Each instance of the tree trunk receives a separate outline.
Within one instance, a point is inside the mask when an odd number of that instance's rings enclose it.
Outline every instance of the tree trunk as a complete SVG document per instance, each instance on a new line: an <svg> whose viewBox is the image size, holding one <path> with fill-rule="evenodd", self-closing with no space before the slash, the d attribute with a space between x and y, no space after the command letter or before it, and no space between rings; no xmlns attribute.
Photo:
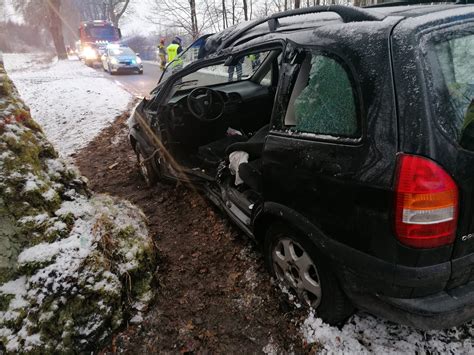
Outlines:
<svg viewBox="0 0 474 355"><path fill-rule="evenodd" d="M243 0L243 4L244 20L247 21L248 21L249 17L248 19L248 13L247 0Z"/></svg>
<svg viewBox="0 0 474 355"><path fill-rule="evenodd" d="M191 27L192 33L192 35L193 39L197 39L199 34L198 31L198 25L196 11L196 7L195 0L189 0L190 7L191 13L191 23L192 29Z"/></svg>
<svg viewBox="0 0 474 355"><path fill-rule="evenodd" d="M47 2L48 6L49 30L52 36L57 55L59 60L67 59L67 52L64 44L64 40L62 30L62 24L60 16L60 10L61 0L50 0Z"/></svg>
<svg viewBox="0 0 474 355"><path fill-rule="evenodd" d="M225 3L225 0L222 0L222 6L223 22L223 29L227 28L228 27L227 24L227 15Z"/></svg>
<svg viewBox="0 0 474 355"><path fill-rule="evenodd" d="M231 2L232 8L232 25L236 24L235 23L235 0L232 0L232 4Z"/></svg>
<svg viewBox="0 0 474 355"><path fill-rule="evenodd" d="M120 1L114 0L109 0L108 3L107 7L108 15L109 19L116 28L117 26L118 28L120 19L125 12L129 4L130 0L127 0L123 2L123 5L121 9L118 9L118 5L119 7L122 2Z"/></svg>
<svg viewBox="0 0 474 355"><path fill-rule="evenodd" d="M295 0L294 3L294 8L296 9L300 8L300 0Z"/></svg>

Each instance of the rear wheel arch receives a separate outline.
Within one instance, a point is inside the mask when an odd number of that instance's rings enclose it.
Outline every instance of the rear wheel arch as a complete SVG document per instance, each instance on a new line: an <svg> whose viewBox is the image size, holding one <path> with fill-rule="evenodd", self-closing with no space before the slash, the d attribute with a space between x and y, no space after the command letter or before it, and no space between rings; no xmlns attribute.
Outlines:
<svg viewBox="0 0 474 355"><path fill-rule="evenodd" d="M301 233L306 235L317 244L323 245L325 243L318 243L318 235L322 235L321 231L302 215L296 211L283 205L273 202L265 202L257 213L254 219L254 235L259 243L263 241L266 232L271 225L275 223L281 223L289 225L297 230Z"/></svg>
<svg viewBox="0 0 474 355"><path fill-rule="evenodd" d="M323 296L321 306L317 310L318 315L331 324L337 324L347 318L353 311L353 307L351 303L348 299L341 286L341 281L336 270L334 269L330 255L326 254L325 241L327 238L321 231L302 215L288 207L274 203L266 203L257 215L254 224L254 234L263 252L266 265L273 274L270 258L273 242L278 239L279 232L286 231L285 235L291 238L294 237L297 242L299 239L302 245L310 248L305 251L310 251L309 255L316 258L314 260L318 266L317 271L323 286Z"/></svg>
<svg viewBox="0 0 474 355"><path fill-rule="evenodd" d="M303 215L296 211L286 206L273 202L265 202L255 216L253 226L254 236L259 246L263 248L266 234L269 228L277 224L285 225L293 229L310 240L325 259L330 266L336 260L338 255L333 248L329 238L315 225ZM339 280L340 279L337 270L334 270Z"/></svg>

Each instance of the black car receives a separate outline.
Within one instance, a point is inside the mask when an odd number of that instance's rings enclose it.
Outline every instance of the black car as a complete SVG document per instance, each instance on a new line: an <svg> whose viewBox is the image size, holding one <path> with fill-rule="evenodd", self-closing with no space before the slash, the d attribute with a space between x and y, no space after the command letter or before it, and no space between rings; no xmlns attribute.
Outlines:
<svg viewBox="0 0 474 355"><path fill-rule="evenodd" d="M287 285L324 320L333 324L344 320L356 307L398 322L426 329L450 327L474 319L474 5L442 5L388 6L361 9L353 7L335 6L306 8L273 15L265 19L239 25L207 38L199 59L171 75L137 106L130 120L130 140L145 178L150 185L159 179L187 181L197 187L218 206L247 234L255 238L262 247L266 262L273 275Z"/></svg>

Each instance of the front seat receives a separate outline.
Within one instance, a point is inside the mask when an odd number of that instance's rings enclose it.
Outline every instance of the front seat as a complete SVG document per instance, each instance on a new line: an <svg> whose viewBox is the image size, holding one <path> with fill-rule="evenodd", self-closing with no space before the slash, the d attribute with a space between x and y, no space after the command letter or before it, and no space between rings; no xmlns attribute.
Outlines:
<svg viewBox="0 0 474 355"><path fill-rule="evenodd" d="M249 162L240 164L238 170L240 177L246 185L257 191L260 191L262 186L262 161L261 157L266 137L269 133L270 125L268 124L259 129L253 136L246 141L234 143L227 147L226 154L229 155L233 152L239 151L243 151L249 154Z"/></svg>

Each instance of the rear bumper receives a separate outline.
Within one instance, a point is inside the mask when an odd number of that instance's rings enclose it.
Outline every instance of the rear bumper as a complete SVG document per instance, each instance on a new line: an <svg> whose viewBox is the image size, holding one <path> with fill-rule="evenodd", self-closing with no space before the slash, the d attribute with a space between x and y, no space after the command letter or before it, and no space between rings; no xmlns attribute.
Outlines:
<svg viewBox="0 0 474 355"><path fill-rule="evenodd" d="M377 315L398 323L404 324L425 330L436 329L444 329L460 325L474 319L474 281L467 284L448 291L443 291L426 297L403 299L383 296L358 293L347 294L353 302L360 308Z"/></svg>

